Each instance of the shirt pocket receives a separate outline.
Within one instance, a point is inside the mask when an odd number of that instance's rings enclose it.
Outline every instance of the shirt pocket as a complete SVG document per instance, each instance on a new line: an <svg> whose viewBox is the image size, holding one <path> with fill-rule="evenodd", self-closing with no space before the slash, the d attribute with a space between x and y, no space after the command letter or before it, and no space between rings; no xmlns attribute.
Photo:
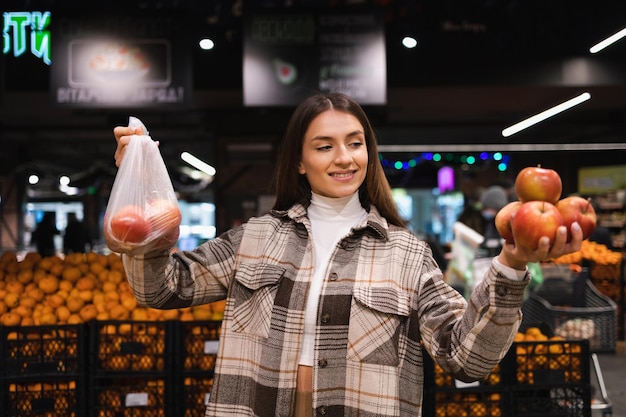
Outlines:
<svg viewBox="0 0 626 417"><path fill-rule="evenodd" d="M410 314L410 300L408 294L391 288L356 286L353 291L353 296L348 333L348 340L347 359L364 363L392 366L397 366L399 362L398 348L400 328Z"/></svg>
<svg viewBox="0 0 626 417"><path fill-rule="evenodd" d="M285 268L268 264L240 264L235 275L235 279L231 294L233 300L232 329L236 332L259 336L264 338L268 337L273 307L279 284L285 272Z"/></svg>

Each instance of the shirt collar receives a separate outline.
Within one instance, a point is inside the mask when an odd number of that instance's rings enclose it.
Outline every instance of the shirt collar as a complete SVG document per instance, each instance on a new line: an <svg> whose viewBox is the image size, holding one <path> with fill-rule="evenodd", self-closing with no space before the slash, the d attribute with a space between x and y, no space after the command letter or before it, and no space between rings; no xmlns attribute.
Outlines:
<svg viewBox="0 0 626 417"><path fill-rule="evenodd" d="M372 231L377 238L388 240L389 232L389 226L387 220L381 216L376 207L372 205L368 210L368 214L364 223L356 226L354 230L368 229ZM302 223L306 221L308 224L307 212L306 207L298 202L287 210L271 210L270 214L276 217L288 218L296 222Z"/></svg>

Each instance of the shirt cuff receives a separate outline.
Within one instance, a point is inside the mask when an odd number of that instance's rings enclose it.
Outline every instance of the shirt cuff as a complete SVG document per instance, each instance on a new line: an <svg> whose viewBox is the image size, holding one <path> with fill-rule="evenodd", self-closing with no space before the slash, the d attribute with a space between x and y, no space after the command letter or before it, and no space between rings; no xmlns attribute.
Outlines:
<svg viewBox="0 0 626 417"><path fill-rule="evenodd" d="M494 267L502 273L506 278L517 281L522 281L525 277L528 270L527 266L524 271L522 271L506 266L500 263L496 255L493 259L493 263Z"/></svg>

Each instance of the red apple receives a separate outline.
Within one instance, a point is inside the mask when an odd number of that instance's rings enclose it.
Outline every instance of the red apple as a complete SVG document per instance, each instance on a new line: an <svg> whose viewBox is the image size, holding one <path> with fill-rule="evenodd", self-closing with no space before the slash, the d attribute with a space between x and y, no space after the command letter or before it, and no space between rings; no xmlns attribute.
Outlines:
<svg viewBox="0 0 626 417"><path fill-rule="evenodd" d="M521 170L517 175L514 187L518 198L522 203L535 200L546 201L555 205L560 198L562 191L562 182L560 176L555 170L543 168L539 165L535 167L527 167Z"/></svg>
<svg viewBox="0 0 626 417"><path fill-rule="evenodd" d="M181 213L178 205L167 200L160 199L150 202L147 208L148 219L151 225L153 234L157 237L153 245L153 249L159 249L170 248L175 245L179 237L181 219Z"/></svg>
<svg viewBox="0 0 626 417"><path fill-rule="evenodd" d="M563 220L559 211L556 206L546 201L541 201L535 200L523 203L516 211L512 221L512 231L515 244L533 250L537 249L539 240L543 236L547 236L550 240L550 245L554 242L557 230L559 226L563 225Z"/></svg>
<svg viewBox="0 0 626 417"><path fill-rule="evenodd" d="M514 201L509 203L499 210L495 218L495 225L498 232L503 239L508 242L513 242L512 221L512 217L522 204L520 201Z"/></svg>
<svg viewBox="0 0 626 417"><path fill-rule="evenodd" d="M178 205L167 200L163 199L158 199L149 203L146 212L151 225L154 232L166 234L166 233L179 228L181 220L181 213Z"/></svg>
<svg viewBox="0 0 626 417"><path fill-rule="evenodd" d="M123 207L112 215L110 222L110 233L111 237L121 242L134 244L143 242L148 237L151 232L151 226L144 211L140 207L133 205L128 205Z"/></svg>
<svg viewBox="0 0 626 417"><path fill-rule="evenodd" d="M597 220L597 216L590 199L586 199L579 196L569 196L558 201L556 205L563 218L563 223L568 229L568 241L571 241L571 232L570 228L572 223L578 222L583 232L583 239L587 239L596 228Z"/></svg>

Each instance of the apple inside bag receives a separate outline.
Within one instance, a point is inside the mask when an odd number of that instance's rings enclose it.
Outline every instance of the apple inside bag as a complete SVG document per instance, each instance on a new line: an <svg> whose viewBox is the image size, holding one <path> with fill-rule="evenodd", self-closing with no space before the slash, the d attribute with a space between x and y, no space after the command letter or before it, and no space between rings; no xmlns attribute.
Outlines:
<svg viewBox="0 0 626 417"><path fill-rule="evenodd" d="M109 249L115 252L136 255L144 254L151 251L169 249L173 247L178 240L181 220L181 214L174 189L165 164L157 145L149 135L147 130L139 118L129 117L129 127L140 127L144 134L133 136L128 145L113 184L105 213L103 226L105 241Z"/></svg>

